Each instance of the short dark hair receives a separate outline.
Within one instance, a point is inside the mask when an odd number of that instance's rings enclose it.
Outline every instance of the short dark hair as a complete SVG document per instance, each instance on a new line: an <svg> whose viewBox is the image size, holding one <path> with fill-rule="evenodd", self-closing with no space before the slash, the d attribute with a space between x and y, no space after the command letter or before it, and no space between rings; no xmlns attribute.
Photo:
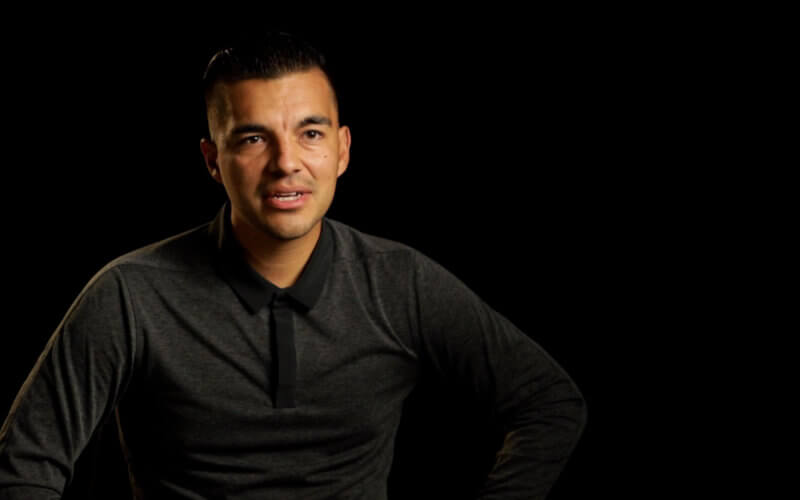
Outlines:
<svg viewBox="0 0 800 500"><path fill-rule="evenodd" d="M210 134L209 112L212 105L218 106L216 112L224 112L217 103L211 103L214 97L215 87L218 82L232 83L247 79L256 78L269 79L278 78L290 73L306 71L315 68L320 68L327 78L332 90L335 109L341 120L339 101L334 73L325 54L304 38L290 32L267 30L269 31L240 35L231 45L216 52L209 61L202 78L204 113L206 124L206 138L211 139Z"/></svg>

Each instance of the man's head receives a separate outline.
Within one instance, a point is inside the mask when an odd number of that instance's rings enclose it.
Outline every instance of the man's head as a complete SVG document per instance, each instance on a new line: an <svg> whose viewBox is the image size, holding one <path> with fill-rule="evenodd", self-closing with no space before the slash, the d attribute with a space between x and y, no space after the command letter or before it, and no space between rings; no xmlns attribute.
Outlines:
<svg viewBox="0 0 800 500"><path fill-rule="evenodd" d="M320 69L327 79L333 93L334 104L338 117L339 111L339 103L336 82L326 56L300 37L284 32L269 31L261 33L249 33L242 36L232 45L215 53L210 60L203 75L202 88L209 128L208 140L214 140L218 120L227 113L225 100L221 99L218 91L221 82L234 82L252 78L267 79L275 79L290 73L305 71L314 68Z"/></svg>
<svg viewBox="0 0 800 500"><path fill-rule="evenodd" d="M203 78L203 89L210 134L201 140L201 149L209 172L225 189L231 202L233 217L266 236L279 240L300 238L316 228L332 202L337 179L346 169L349 162L350 128L339 125L339 104L325 57L304 41L286 33L267 33L256 38L248 37L233 46L217 52L210 61ZM277 202L270 194L296 188L307 191L296 208L289 202Z"/></svg>

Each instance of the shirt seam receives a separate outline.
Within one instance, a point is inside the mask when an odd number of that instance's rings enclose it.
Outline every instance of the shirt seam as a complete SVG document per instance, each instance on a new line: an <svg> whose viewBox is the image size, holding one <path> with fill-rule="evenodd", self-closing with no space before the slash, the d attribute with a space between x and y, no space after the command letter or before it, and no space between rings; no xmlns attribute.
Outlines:
<svg viewBox="0 0 800 500"><path fill-rule="evenodd" d="M132 294L121 268L122 264L113 269L119 277L125 292L125 302L130 311L131 317L131 334L133 346L131 357L131 368L125 381L124 386L115 404L116 407L122 398L126 395L137 370L139 358L138 348L139 344L138 339L138 326L136 309Z"/></svg>

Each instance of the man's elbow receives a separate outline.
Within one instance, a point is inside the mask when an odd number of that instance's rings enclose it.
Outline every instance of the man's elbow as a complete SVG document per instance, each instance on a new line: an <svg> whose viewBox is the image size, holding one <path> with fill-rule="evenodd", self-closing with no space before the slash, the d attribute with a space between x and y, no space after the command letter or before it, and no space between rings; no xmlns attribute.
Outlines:
<svg viewBox="0 0 800 500"><path fill-rule="evenodd" d="M565 416L571 421L575 436L575 442L581 436L585 428L588 417L587 400L575 383L571 379L567 379L566 390L569 396L565 401L564 409Z"/></svg>
<svg viewBox="0 0 800 500"><path fill-rule="evenodd" d="M570 442L573 447L582 435L588 419L587 401L583 394L571 378L565 376L559 381L540 393L538 398L534 398L530 407L536 419L541 418L551 423L553 432L557 429L562 438Z"/></svg>

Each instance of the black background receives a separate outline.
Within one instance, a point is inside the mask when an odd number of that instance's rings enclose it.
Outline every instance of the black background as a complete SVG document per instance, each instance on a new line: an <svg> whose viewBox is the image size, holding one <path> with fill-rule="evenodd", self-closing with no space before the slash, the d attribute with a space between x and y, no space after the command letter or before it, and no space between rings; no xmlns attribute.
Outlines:
<svg viewBox="0 0 800 500"><path fill-rule="evenodd" d="M664 359L670 333L677 328L673 308L692 305L673 296L671 287L681 280L685 241L672 236L691 203L691 190L673 189L686 164L664 135L680 139L671 120L680 113L686 74L672 71L669 40L651 39L647 18L637 24L597 22L590 11L555 16L419 20L387 15L369 22L276 21L277 15L249 25L181 22L145 15L128 24L123 14L97 23L36 25L7 46L4 149L4 260L7 264L0 408L8 408L52 332L89 278L113 257L211 220L225 198L222 188L210 178L198 145L205 126L200 103L200 78L209 58L236 30L276 28L296 31L323 49L337 69L342 123L351 126L352 141L350 166L340 179L329 216L369 233L408 243L445 265L489 304L542 345L569 373L584 393L589 409L588 427L550 497L560 499L640 492L637 486L657 465L647 452L658 451L671 431L656 424L655 413L673 412L671 394L662 394L660 409L645 403L653 387L645 369ZM439 498L464 498L488 471L498 442L459 401L421 390L409 403L399 433L389 493L400 499L422 493ZM83 499L94 468L96 498L128 486L112 433L89 450L108 458L82 457L70 494Z"/></svg>

